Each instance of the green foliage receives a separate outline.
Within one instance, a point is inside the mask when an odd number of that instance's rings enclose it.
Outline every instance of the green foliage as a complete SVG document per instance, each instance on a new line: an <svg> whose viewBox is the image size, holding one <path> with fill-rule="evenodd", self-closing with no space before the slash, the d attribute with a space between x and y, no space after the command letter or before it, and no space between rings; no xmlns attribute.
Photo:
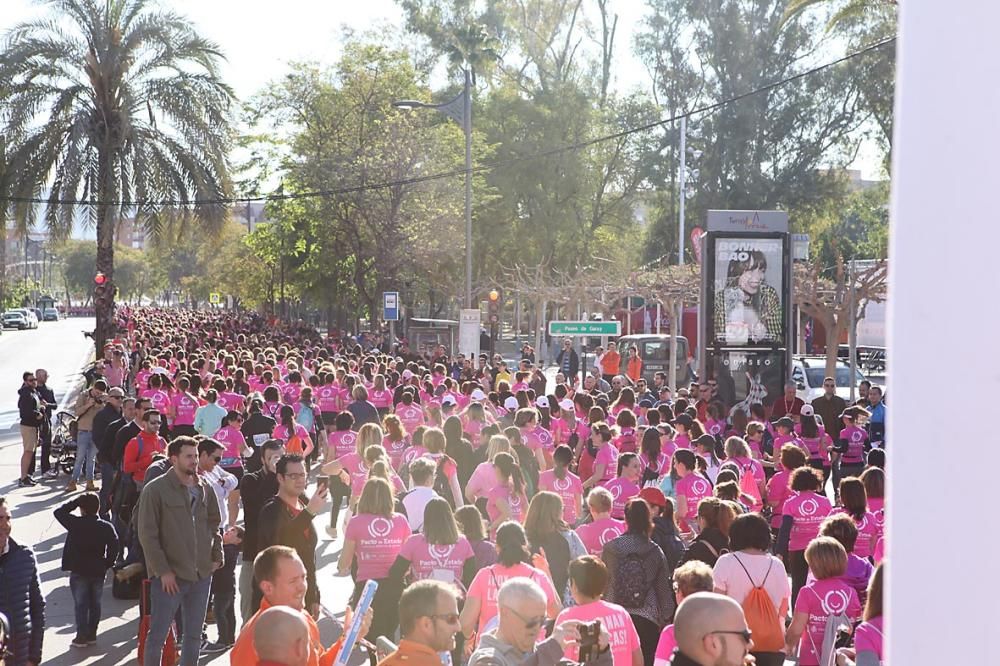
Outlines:
<svg viewBox="0 0 1000 666"><path fill-rule="evenodd" d="M32 306L31 300L34 294L39 292L40 287L34 280L12 279L8 276L4 293L4 298L0 306L0 312L13 308Z"/></svg>

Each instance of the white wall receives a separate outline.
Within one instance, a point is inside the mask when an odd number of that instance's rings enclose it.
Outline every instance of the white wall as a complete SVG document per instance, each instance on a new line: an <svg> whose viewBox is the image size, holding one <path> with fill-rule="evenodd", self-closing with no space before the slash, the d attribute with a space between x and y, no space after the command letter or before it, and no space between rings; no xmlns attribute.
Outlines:
<svg viewBox="0 0 1000 666"><path fill-rule="evenodd" d="M1000 158L1000 44L995 31L1000 22L1000 3L988 0L902 0L897 80L891 216L889 341L892 367L889 431L888 660L894 666L972 666L999 664L1000 573L997 555L1000 538L996 526L998 467L990 462L998 442L995 430L984 424L995 415L1000 386L1000 364L996 359L1000 313L997 306L1000 226L997 221ZM961 399L940 400L944 387ZM947 403L947 416L934 406Z"/></svg>

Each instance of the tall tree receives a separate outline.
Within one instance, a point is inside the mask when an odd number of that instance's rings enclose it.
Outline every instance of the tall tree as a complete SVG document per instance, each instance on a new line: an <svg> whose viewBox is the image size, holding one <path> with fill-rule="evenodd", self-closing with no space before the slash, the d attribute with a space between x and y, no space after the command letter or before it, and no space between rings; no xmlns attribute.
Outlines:
<svg viewBox="0 0 1000 666"><path fill-rule="evenodd" d="M85 207L97 234L96 270L108 276L107 297L98 301L95 338L99 350L113 333L114 230L117 218L134 214L138 223L155 232L168 220L187 224L197 219L208 232L218 228L228 211L219 200L231 195L227 150L230 137L228 111L234 95L219 75L220 48L197 33L188 19L158 8L154 0L47 0L49 16L15 26L7 35L0 58L0 124L9 144L2 185L18 226L31 228L40 209L53 237L68 237L79 207ZM197 214L184 204L197 199L213 203L197 206ZM48 200L44 210L30 201L39 198Z"/></svg>

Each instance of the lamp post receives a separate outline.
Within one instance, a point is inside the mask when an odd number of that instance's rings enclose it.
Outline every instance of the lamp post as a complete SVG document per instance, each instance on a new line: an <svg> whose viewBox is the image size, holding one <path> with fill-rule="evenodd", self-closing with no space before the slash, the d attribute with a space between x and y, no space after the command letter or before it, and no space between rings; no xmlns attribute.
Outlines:
<svg viewBox="0 0 1000 666"><path fill-rule="evenodd" d="M465 307L474 308L472 293L472 219L471 214L472 180L472 154L471 150L472 130L471 75L470 69L465 69L463 90L458 96L441 104L431 104L413 100L401 100L393 102L393 106L402 109L426 108L438 111L456 121L463 128L465 140L465 215L466 254L465 279Z"/></svg>

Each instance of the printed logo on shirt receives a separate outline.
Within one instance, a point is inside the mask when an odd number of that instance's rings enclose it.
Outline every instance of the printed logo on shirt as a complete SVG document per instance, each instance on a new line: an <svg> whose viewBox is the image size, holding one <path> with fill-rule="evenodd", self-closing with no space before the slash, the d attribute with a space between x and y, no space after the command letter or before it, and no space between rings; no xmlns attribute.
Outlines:
<svg viewBox="0 0 1000 666"><path fill-rule="evenodd" d="M620 497L622 489L619 484L613 484L608 490L612 496L613 500L618 500Z"/></svg>
<svg viewBox="0 0 1000 666"><path fill-rule="evenodd" d="M837 615L846 613L850 599L848 593L843 590L830 590L824 597L821 602L823 610L826 615Z"/></svg>
<svg viewBox="0 0 1000 666"><path fill-rule="evenodd" d="M691 489L694 494L701 495L705 494L709 492L709 485L707 481L703 479L699 478L694 480L692 484Z"/></svg>
<svg viewBox="0 0 1000 666"><path fill-rule="evenodd" d="M859 442L863 441L864 437L864 432L861 430L855 430L851 433L850 438L852 442Z"/></svg>
<svg viewBox="0 0 1000 666"><path fill-rule="evenodd" d="M516 513L520 511L522 504L521 497L514 495L509 498L509 501L512 511Z"/></svg>
<svg viewBox="0 0 1000 666"><path fill-rule="evenodd" d="M572 484L571 479L567 477L567 478L561 480L559 479L553 479L553 486L557 491L564 492L570 489Z"/></svg>
<svg viewBox="0 0 1000 666"><path fill-rule="evenodd" d="M815 515L819 508L818 503L815 499L805 499L799 506L800 513L804 516L811 516Z"/></svg>
<svg viewBox="0 0 1000 666"><path fill-rule="evenodd" d="M428 552L433 560L436 562L437 566L442 567L446 566L447 560L452 553L456 545L452 544L453 545L428 545Z"/></svg>
<svg viewBox="0 0 1000 666"><path fill-rule="evenodd" d="M341 437L342 444L347 445L353 445L356 441L356 435L349 432Z"/></svg>
<svg viewBox="0 0 1000 666"><path fill-rule="evenodd" d="M612 540L616 538L620 535L619 531L612 527L610 528L606 528L601 534L599 538L599 542L602 547L607 543Z"/></svg>
<svg viewBox="0 0 1000 666"><path fill-rule="evenodd" d="M392 529L392 522L384 517L376 517L371 522L368 527L369 534L374 538L384 538L388 536Z"/></svg>

